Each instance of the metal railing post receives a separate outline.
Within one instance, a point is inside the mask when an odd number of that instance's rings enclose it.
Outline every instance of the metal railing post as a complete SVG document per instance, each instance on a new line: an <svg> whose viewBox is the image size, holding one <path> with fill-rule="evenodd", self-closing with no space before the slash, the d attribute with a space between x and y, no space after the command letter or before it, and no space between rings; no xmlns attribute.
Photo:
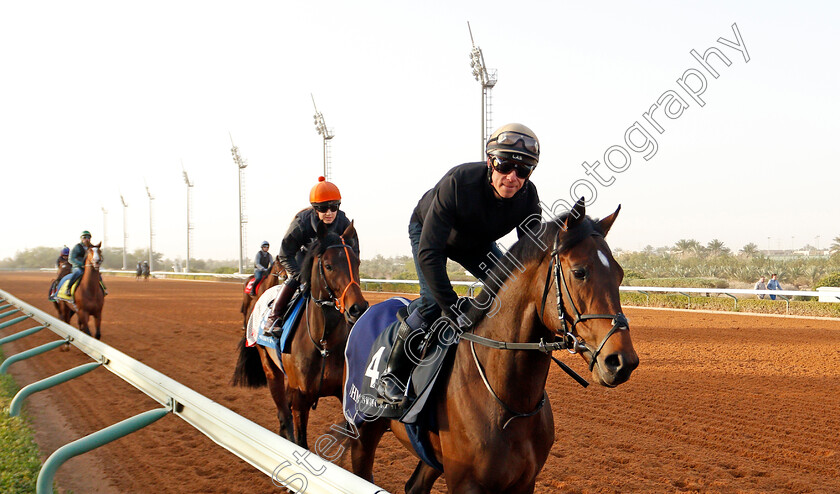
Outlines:
<svg viewBox="0 0 840 494"><path fill-rule="evenodd" d="M69 459L92 450L147 426L164 417L170 412L169 408L158 408L134 416L65 445L53 452L43 465L37 479L36 488L36 494L52 494L52 487L55 474L60 466Z"/></svg>
<svg viewBox="0 0 840 494"><path fill-rule="evenodd" d="M0 345L2 345L16 340L30 335L35 333L46 327L45 325L40 325L42 326L37 326L27 329L6 337L0 339Z"/></svg>
<svg viewBox="0 0 840 494"><path fill-rule="evenodd" d="M0 374L5 373L9 366L14 363L46 352L59 347L68 343L70 340L57 340L11 356L0 364Z"/></svg>
<svg viewBox="0 0 840 494"><path fill-rule="evenodd" d="M0 306L0 310L6 309L12 307L12 304L7 304Z"/></svg>
<svg viewBox="0 0 840 494"><path fill-rule="evenodd" d="M687 297L688 299L688 308L692 307L691 306L691 296L686 293L682 292L677 292L680 293L682 295Z"/></svg>
<svg viewBox="0 0 840 494"><path fill-rule="evenodd" d="M21 316L14 319L4 322L0 324L0 329L13 325L24 320L30 316ZM4 318L7 316L20 311L20 309L16 309L2 314L0 314L0 318Z"/></svg>
<svg viewBox="0 0 840 494"><path fill-rule="evenodd" d="M22 406L23 400L32 394L49 388L85 374L99 367L102 364L98 362L91 362L62 372L28 385L19 390L10 403L10 408L9 415L14 417L19 415Z"/></svg>
<svg viewBox="0 0 840 494"><path fill-rule="evenodd" d="M734 311L738 311L738 298L733 295L728 293L724 293L724 295L726 295L734 299Z"/></svg>

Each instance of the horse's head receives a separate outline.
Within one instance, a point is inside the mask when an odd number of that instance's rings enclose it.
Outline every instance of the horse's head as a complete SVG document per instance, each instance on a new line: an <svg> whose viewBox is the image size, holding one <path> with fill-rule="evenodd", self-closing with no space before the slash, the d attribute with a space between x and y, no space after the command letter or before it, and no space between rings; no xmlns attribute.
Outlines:
<svg viewBox="0 0 840 494"><path fill-rule="evenodd" d="M86 266L91 266L95 269L98 270L101 264L104 260L101 250L101 242L90 246L86 254L85 263Z"/></svg>
<svg viewBox="0 0 840 494"><path fill-rule="evenodd" d="M584 203L581 199L566 216L559 219L561 225L548 263L551 269L555 290L553 299L557 300L557 312L546 310L542 320L547 326L562 335L573 353L578 351L588 363L594 379L604 386L613 387L626 381L639 362L630 337L628 322L621 309L619 289L624 273L621 267L614 258L605 238L620 211L620 205L613 214L597 222L586 216Z"/></svg>
<svg viewBox="0 0 840 494"><path fill-rule="evenodd" d="M270 274L278 278L287 279L287 273L280 260L280 256L276 255L273 263L271 269Z"/></svg>
<svg viewBox="0 0 840 494"><path fill-rule="evenodd" d="M348 323L353 324L362 315L369 305L362 293L359 283L359 270L360 260L353 249L356 235L353 223L340 235L329 233L325 224L319 222L316 240L310 245L308 257L311 264L308 270L309 278L308 282L313 295L318 300L332 302L344 316ZM305 260L304 269L308 265Z"/></svg>

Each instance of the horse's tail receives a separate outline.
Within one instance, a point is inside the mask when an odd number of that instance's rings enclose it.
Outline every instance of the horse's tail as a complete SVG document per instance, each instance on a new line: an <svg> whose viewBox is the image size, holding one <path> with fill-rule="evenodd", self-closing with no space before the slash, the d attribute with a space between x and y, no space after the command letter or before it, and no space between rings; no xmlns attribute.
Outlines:
<svg viewBox="0 0 840 494"><path fill-rule="evenodd" d="M243 336L238 345L239 356L231 383L233 386L250 387L256 388L267 385L267 379L264 371L262 365L258 350L256 346L250 347L246 346L246 338Z"/></svg>

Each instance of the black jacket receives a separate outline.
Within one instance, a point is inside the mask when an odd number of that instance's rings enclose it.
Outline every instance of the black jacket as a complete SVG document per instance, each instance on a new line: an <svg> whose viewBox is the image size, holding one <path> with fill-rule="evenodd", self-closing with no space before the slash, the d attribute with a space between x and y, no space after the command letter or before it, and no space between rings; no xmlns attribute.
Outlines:
<svg viewBox="0 0 840 494"><path fill-rule="evenodd" d="M320 220L316 211L310 207L296 214L287 231L282 241L279 254L280 260L289 277L299 279L301 263L305 254L306 246L317 237L317 227ZM326 227L329 232L341 235L351 223L343 211L339 210L334 221ZM357 234L350 244L358 256L359 253L359 244Z"/></svg>
<svg viewBox="0 0 840 494"><path fill-rule="evenodd" d="M484 161L459 165L447 172L441 180L421 198L411 217L411 223L420 223L422 227L418 256L418 262L435 300L442 310L446 310L458 300L446 272L446 262L448 257L466 266L475 266L482 261L490 262L485 257L495 242L515 228L520 238L523 232L519 226L532 214L540 214L539 200L536 186L528 179L514 197L507 199L497 198L489 179L488 168ZM484 279L483 273L471 272L479 278Z"/></svg>

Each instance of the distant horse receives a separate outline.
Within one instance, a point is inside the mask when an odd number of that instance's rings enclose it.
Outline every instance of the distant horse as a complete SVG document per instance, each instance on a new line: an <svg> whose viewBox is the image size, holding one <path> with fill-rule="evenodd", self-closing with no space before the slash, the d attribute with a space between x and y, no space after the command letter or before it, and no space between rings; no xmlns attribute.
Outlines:
<svg viewBox="0 0 840 494"><path fill-rule="evenodd" d="M148 281L150 276L150 265L146 263L144 263L142 267L142 273L144 280L144 281Z"/></svg>
<svg viewBox="0 0 840 494"><path fill-rule="evenodd" d="M267 289L280 284L281 278L285 279L287 276L285 269L280 262L279 255L276 255L269 273L261 282L261 284L257 287L256 296L251 295L247 287L250 282L254 279L253 275L248 278L243 286L243 297L240 310L244 317L243 329L247 328L247 324L256 301Z"/></svg>
<svg viewBox="0 0 840 494"><path fill-rule="evenodd" d="M79 329L90 336L88 321L92 315L95 322L95 338L100 340L101 315L104 304L104 293L101 282L100 266L104 259L100 250L101 242L96 245L92 245L88 250L85 257L85 268L80 282L74 293L75 308L63 300L59 302L59 312L67 324L75 311L79 312L77 316Z"/></svg>
<svg viewBox="0 0 840 494"><path fill-rule="evenodd" d="M142 264L138 262L138 264L136 270L136 275L135 280L138 282L143 274L143 269Z"/></svg>
<svg viewBox="0 0 840 494"><path fill-rule="evenodd" d="M406 485L406 493L428 493L436 479L445 473L448 492L469 493L534 493L536 478L544 464L556 435L551 407L545 389L553 350L564 349L581 354L588 365L593 379L603 386L614 387L628 380L639 361L631 341L627 320L622 313L618 290L624 272L613 257L605 238L619 211L597 222L585 216L584 203L578 202L570 213L543 225L537 238L522 237L494 269L483 302L497 303L498 312L487 315L488 303L472 304L465 312L473 330L460 333L460 343L444 360L429 413L436 419L437 431L424 433L438 462L443 465L443 473L421 461ZM374 418L358 425L358 437L350 437L352 470L356 474L372 482L374 457L380 439L389 427L404 446L412 451L405 425L397 420Z"/></svg>
<svg viewBox="0 0 840 494"><path fill-rule="evenodd" d="M310 293L305 310L296 327L291 346L291 354L279 354L276 350L260 346L246 347L244 338L240 343L239 356L233 380L233 385L257 387L267 384L277 408L281 435L307 449L307 426L310 407L314 408L320 396L335 396L340 402L343 383L344 361L344 349L351 326L368 306L359 286L359 259L348 242L356 236L352 222L341 236L327 232L323 223L319 223L316 240L308 246L308 252L301 266L302 282L309 287Z"/></svg>
<svg viewBox="0 0 840 494"><path fill-rule="evenodd" d="M56 293L60 286L58 286L60 282L66 275L70 274L72 270L72 265L66 260L61 262L57 268L57 278L51 282L50 294ZM52 301L58 313L59 317L63 319L63 315L60 308L58 301ZM72 313L70 315L72 318Z"/></svg>

